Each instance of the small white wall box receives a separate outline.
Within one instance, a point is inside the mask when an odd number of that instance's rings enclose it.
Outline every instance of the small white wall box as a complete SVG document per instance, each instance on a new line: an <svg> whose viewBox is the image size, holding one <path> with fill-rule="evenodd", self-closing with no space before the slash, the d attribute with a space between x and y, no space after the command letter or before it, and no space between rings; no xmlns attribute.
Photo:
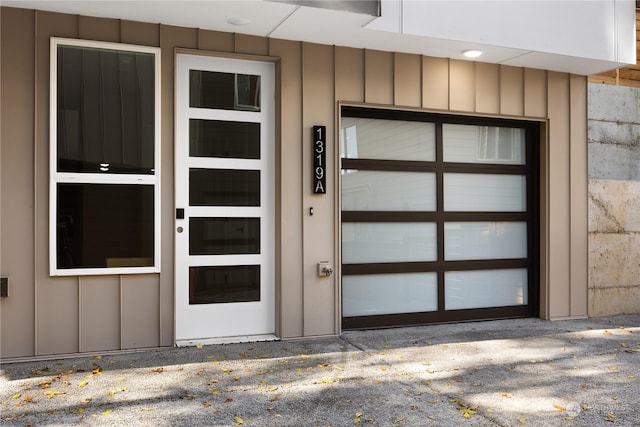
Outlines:
<svg viewBox="0 0 640 427"><path fill-rule="evenodd" d="M327 277L331 276L333 272L333 268L331 264L327 261L323 261L318 263L318 276L321 277Z"/></svg>

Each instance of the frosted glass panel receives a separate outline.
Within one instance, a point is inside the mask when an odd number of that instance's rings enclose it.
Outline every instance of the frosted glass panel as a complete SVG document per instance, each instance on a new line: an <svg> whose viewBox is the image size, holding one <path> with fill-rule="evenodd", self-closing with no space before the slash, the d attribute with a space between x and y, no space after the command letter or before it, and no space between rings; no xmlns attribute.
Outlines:
<svg viewBox="0 0 640 427"><path fill-rule="evenodd" d="M452 124L443 124L443 158L445 162L480 163L505 164L516 164L521 165L525 164L525 134L524 129Z"/></svg>
<svg viewBox="0 0 640 427"><path fill-rule="evenodd" d="M435 124L429 123L408 121L360 118L342 117L340 138L342 158L357 159L413 160L418 161L435 161Z"/></svg>
<svg viewBox="0 0 640 427"><path fill-rule="evenodd" d="M509 269L505 270L445 272L445 310L479 308L523 305L527 305L527 269Z"/></svg>
<svg viewBox="0 0 640 427"><path fill-rule="evenodd" d="M445 227L445 260L466 260L527 258L527 224L523 222L446 222Z"/></svg>
<svg viewBox="0 0 640 427"><path fill-rule="evenodd" d="M342 223L342 263L406 262L429 261L436 260L437 255L436 234L436 223Z"/></svg>
<svg viewBox="0 0 640 427"><path fill-rule="evenodd" d="M522 212L526 210L526 177L519 175L472 174L444 173L444 211L489 211Z"/></svg>
<svg viewBox="0 0 640 427"><path fill-rule="evenodd" d="M435 173L393 172L350 170L342 170L342 210L347 211L435 211L436 205Z"/></svg>
<svg viewBox="0 0 640 427"><path fill-rule="evenodd" d="M343 316L355 316L406 313L433 311L437 310L437 273L411 273L409 274L392 274L372 275L344 276L342 289L343 295Z"/></svg>

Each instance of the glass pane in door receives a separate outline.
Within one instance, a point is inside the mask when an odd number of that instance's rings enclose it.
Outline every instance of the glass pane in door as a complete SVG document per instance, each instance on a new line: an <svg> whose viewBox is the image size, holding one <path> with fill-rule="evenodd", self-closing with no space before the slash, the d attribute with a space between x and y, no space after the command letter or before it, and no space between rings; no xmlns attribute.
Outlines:
<svg viewBox="0 0 640 427"><path fill-rule="evenodd" d="M229 121L189 119L189 156L196 157L236 158L247 159L260 159L260 123Z"/></svg>
<svg viewBox="0 0 640 427"><path fill-rule="evenodd" d="M237 266L211 266L189 267L189 304L203 304L260 301L260 265L239 265Z"/></svg>
<svg viewBox="0 0 640 427"><path fill-rule="evenodd" d="M260 111L260 85L261 81L260 76L253 75L219 72L196 70L190 70L190 107L199 108L250 111Z"/></svg>
<svg viewBox="0 0 640 427"><path fill-rule="evenodd" d="M189 171L189 204L192 206L260 206L260 170L199 169L201 168L191 168Z"/></svg>
<svg viewBox="0 0 640 427"><path fill-rule="evenodd" d="M191 217L189 221L189 249L190 255L216 255L239 254L260 254L260 218L222 217Z"/></svg>

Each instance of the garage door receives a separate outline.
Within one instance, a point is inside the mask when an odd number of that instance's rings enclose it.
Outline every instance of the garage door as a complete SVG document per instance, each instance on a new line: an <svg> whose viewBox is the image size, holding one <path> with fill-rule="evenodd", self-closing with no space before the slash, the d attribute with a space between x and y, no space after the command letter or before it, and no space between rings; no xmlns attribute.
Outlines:
<svg viewBox="0 0 640 427"><path fill-rule="evenodd" d="M342 312L344 329L530 316L538 312L538 227L537 150L539 138L539 124L534 122L453 116L391 110L341 107L341 202Z"/></svg>

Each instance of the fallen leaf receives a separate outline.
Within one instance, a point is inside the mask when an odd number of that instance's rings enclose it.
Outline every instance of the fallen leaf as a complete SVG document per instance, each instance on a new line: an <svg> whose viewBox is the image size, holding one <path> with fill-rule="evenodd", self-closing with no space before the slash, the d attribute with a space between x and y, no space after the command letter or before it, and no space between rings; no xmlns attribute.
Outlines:
<svg viewBox="0 0 640 427"><path fill-rule="evenodd" d="M513 397L512 396L512 394L510 393L502 393L502 397L509 398Z"/></svg>
<svg viewBox="0 0 640 427"><path fill-rule="evenodd" d="M393 423L396 424L402 423L404 420L404 418L398 418L394 420Z"/></svg>
<svg viewBox="0 0 640 427"><path fill-rule="evenodd" d="M206 407L210 407L212 404L210 402L204 401L202 402L202 406Z"/></svg>
<svg viewBox="0 0 640 427"><path fill-rule="evenodd" d="M73 412L73 413L78 414L82 414L84 413L84 409L82 408L78 408L74 411Z"/></svg>
<svg viewBox="0 0 640 427"><path fill-rule="evenodd" d="M526 424L526 420L523 418L519 418L517 421L521 424Z"/></svg>
<svg viewBox="0 0 640 427"><path fill-rule="evenodd" d="M19 393L17 393L13 395L12 398L15 399L19 399L21 396L21 394Z"/></svg>
<svg viewBox="0 0 640 427"><path fill-rule="evenodd" d="M84 387L89 383L85 380L84 380L78 384L78 387Z"/></svg>
<svg viewBox="0 0 640 427"><path fill-rule="evenodd" d="M566 411L566 407L559 405L554 404L553 407L557 410L561 412L562 412Z"/></svg>
<svg viewBox="0 0 640 427"><path fill-rule="evenodd" d="M353 423L356 424L360 423L361 421L362 413L356 413L355 416Z"/></svg>
<svg viewBox="0 0 640 427"><path fill-rule="evenodd" d="M436 417L431 415L427 416L427 418L428 418L435 421L436 419Z"/></svg>
<svg viewBox="0 0 640 427"><path fill-rule="evenodd" d="M241 418L237 416L234 416L234 419L237 424L244 424L244 420Z"/></svg>
<svg viewBox="0 0 640 427"><path fill-rule="evenodd" d="M562 418L563 420L568 421L574 420L574 417L568 416L566 416Z"/></svg>
<svg viewBox="0 0 640 427"><path fill-rule="evenodd" d="M300 358L306 359L311 357L310 355L306 354L302 354L301 353Z"/></svg>
<svg viewBox="0 0 640 427"><path fill-rule="evenodd" d="M477 412L471 409L463 408L459 408L459 410L463 415L464 417L468 419L473 415L477 414Z"/></svg>
<svg viewBox="0 0 640 427"><path fill-rule="evenodd" d="M204 346L200 343L197 343L196 346L197 349L202 349L203 347Z"/></svg>
<svg viewBox="0 0 640 427"><path fill-rule="evenodd" d="M149 372L160 373L164 372L164 368L162 367L158 367L160 368L153 369Z"/></svg>
<svg viewBox="0 0 640 427"><path fill-rule="evenodd" d="M54 390L48 390L44 392L46 396L50 399L54 397L56 395L61 395L66 393Z"/></svg>
<svg viewBox="0 0 640 427"><path fill-rule="evenodd" d="M112 412L112 410L106 410L102 412L101 415L106 416L111 414Z"/></svg>

